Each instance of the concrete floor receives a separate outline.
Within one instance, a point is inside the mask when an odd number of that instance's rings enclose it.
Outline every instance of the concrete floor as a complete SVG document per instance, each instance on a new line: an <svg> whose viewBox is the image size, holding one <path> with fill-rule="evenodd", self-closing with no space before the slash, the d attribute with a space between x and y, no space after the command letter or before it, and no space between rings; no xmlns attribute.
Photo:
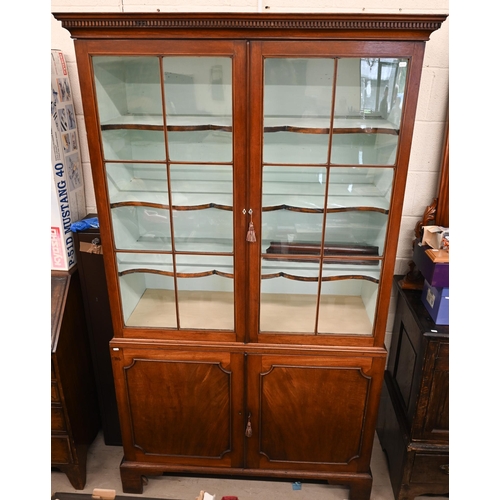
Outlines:
<svg viewBox="0 0 500 500"><path fill-rule="evenodd" d="M293 483L287 480L277 481L246 479L233 479L206 477L184 477L163 475L150 477L144 487L143 496L167 500L196 500L201 490L216 496L216 500L221 500L223 496L235 495L240 500L349 500L349 489L342 487L329 485L325 483L300 483L300 490L292 488ZM51 475L51 496L55 493L92 493L94 488L113 489L117 495L130 496L122 492L119 469L122 456L122 447L104 445L102 433L99 434L89 450L87 468L87 480L84 490L75 490L63 472L52 470ZM373 482L371 500L390 500L394 499L388 473L386 458L376 436L371 463ZM419 496L418 500L447 500L447 497L435 496Z"/></svg>

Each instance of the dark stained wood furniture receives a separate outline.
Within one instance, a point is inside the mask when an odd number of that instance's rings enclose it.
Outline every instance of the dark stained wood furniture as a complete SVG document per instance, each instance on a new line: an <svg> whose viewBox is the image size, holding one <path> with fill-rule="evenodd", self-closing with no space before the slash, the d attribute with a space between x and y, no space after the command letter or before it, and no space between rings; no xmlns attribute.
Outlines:
<svg viewBox="0 0 500 500"><path fill-rule="evenodd" d="M99 404L102 430L105 445L121 445L121 436L109 347L109 343L113 336L113 328L102 253L95 253L91 251L93 242L100 247L100 228L90 228L74 234L77 253L77 259L88 331ZM96 214L88 214L86 218L98 216Z"/></svg>
<svg viewBox="0 0 500 500"><path fill-rule="evenodd" d="M56 17L74 38L114 331L110 346L124 452L120 470L125 493L143 493L143 476L177 472L318 479L349 486L351 500L369 500L372 484L370 462L386 356L384 338L425 43L447 17L442 15L147 13L56 13ZM373 98L383 89L388 68L393 114L386 118ZM265 253L270 244L298 242L321 246L319 250L295 246L293 255ZM369 253L327 251L330 245L371 246Z"/></svg>
<svg viewBox="0 0 500 500"><path fill-rule="evenodd" d="M98 405L84 312L77 266L68 272L51 271L51 304L52 336L51 375L51 466L64 472L75 489L83 489L86 482L86 468L88 447L92 444L100 428Z"/></svg>
<svg viewBox="0 0 500 500"><path fill-rule="evenodd" d="M437 326L430 317L421 300L421 290L402 290L401 283L402 276L397 276L394 281L399 292L388 366L385 374L377 427L377 432L381 445L387 456L391 482L396 500L412 500L417 496L425 494L446 494L449 490L449 326Z"/></svg>

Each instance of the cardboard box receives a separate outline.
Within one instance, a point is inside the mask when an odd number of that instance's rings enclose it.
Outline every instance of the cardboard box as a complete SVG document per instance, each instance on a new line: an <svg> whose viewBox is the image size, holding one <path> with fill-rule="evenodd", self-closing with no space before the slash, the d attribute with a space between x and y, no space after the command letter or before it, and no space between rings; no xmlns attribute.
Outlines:
<svg viewBox="0 0 500 500"><path fill-rule="evenodd" d="M432 286L439 288L449 286L449 262L444 262L440 259L436 259L433 255L437 255L430 246L428 246L418 243L414 246L413 261L418 269L422 274L427 282Z"/></svg>
<svg viewBox="0 0 500 500"><path fill-rule="evenodd" d="M437 325L449 325L449 288L445 287L439 288L432 286L425 280L422 295L422 301L427 310L436 324Z"/></svg>
<svg viewBox="0 0 500 500"><path fill-rule="evenodd" d="M51 173L52 180L51 199L51 270L68 270L76 264L76 254L73 235L70 229L71 223L78 221L85 216L86 212L83 176L80 151L72 93L65 59L62 51L53 49L51 53Z"/></svg>
<svg viewBox="0 0 500 500"><path fill-rule="evenodd" d="M449 229L441 226L423 226L422 245L430 246L435 249L441 249L448 246L449 238Z"/></svg>

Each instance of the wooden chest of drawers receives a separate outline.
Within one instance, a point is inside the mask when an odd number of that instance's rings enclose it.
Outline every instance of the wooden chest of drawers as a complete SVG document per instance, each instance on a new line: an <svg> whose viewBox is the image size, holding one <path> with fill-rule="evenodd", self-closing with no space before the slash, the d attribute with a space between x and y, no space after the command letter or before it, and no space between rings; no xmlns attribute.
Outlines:
<svg viewBox="0 0 500 500"><path fill-rule="evenodd" d="M448 426L449 406L449 327L435 325L421 302L421 291L402 290L397 276L398 300L388 365L385 374L377 427L377 431L382 447L387 455L391 482L396 500L411 500L416 496L424 494L446 494L449 488L449 430Z"/></svg>
<svg viewBox="0 0 500 500"><path fill-rule="evenodd" d="M95 438L100 427L95 385L78 274L77 270L66 272L52 271L51 281L52 337L51 370L51 466L65 472L74 489L83 489L86 481L86 462L88 448Z"/></svg>

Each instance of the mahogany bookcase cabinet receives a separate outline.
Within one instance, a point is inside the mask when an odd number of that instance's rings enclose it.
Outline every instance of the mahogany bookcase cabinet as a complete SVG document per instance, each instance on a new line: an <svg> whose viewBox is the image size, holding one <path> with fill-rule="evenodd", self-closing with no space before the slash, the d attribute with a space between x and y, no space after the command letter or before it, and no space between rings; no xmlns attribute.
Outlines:
<svg viewBox="0 0 500 500"><path fill-rule="evenodd" d="M74 40L97 204L114 333L110 345L124 453L120 468L124 493L142 493L142 476L177 472L318 479L349 486L354 500L369 499L372 485L370 461L386 357L384 340L401 214L425 45L432 32L440 27L446 16L428 15L120 13L56 13Z"/></svg>

